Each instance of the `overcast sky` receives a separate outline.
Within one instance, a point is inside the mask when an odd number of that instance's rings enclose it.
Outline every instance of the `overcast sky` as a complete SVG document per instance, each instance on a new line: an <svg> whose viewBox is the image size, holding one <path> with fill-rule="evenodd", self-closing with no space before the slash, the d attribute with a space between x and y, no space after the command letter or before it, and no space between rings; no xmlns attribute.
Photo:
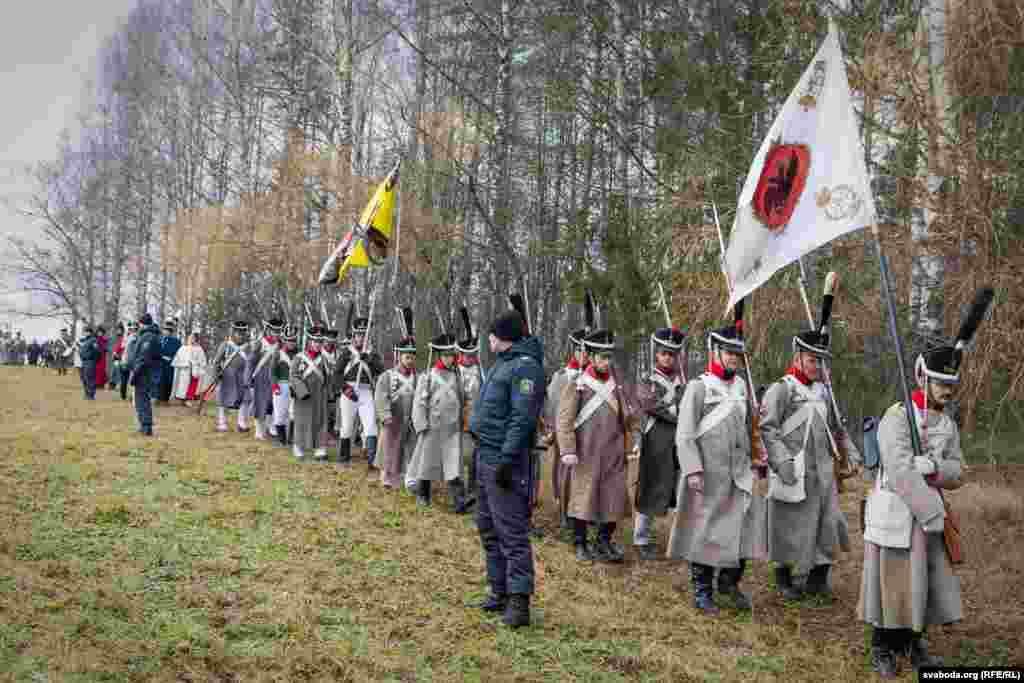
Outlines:
<svg viewBox="0 0 1024 683"><path fill-rule="evenodd" d="M0 117L0 195L9 196L26 192L26 186L17 179L19 170L23 165L54 159L61 130L75 127L76 115L80 110L87 81L93 76L95 60L100 45L135 4L135 0L4 0L4 20L0 24L0 92L4 93ZM3 300L0 304L0 326L11 322L29 338L50 336L63 325L62 321L13 319L1 311L11 303ZM30 235L33 226L0 207L0 250L5 250L8 235Z"/></svg>

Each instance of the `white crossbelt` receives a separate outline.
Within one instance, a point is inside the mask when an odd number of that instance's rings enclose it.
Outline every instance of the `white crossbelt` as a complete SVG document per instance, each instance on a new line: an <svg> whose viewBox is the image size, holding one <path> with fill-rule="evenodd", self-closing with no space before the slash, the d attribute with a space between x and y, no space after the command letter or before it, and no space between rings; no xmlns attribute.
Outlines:
<svg viewBox="0 0 1024 683"><path fill-rule="evenodd" d="M705 395L704 404L716 406L702 418L691 438L697 439L713 429L736 410L740 411L745 420L747 407L746 388L744 382L740 380L734 380L730 385L713 375L705 374L700 377L705 386ZM684 438L689 435L681 434Z"/></svg>
<svg viewBox="0 0 1024 683"><path fill-rule="evenodd" d="M579 412L574 423L574 430L577 430L588 421L602 404L606 403L614 409L615 405L614 392L617 386L613 377L606 382L599 382L587 374L582 374L577 381L577 386L584 385L590 388L595 393L587 402Z"/></svg>
<svg viewBox="0 0 1024 683"><path fill-rule="evenodd" d="M783 424L781 428L781 436L785 437L799 427L816 413L820 416L823 422L827 425L827 404L824 399L806 387L791 375L787 375L783 378L805 403L791 415Z"/></svg>
<svg viewBox="0 0 1024 683"><path fill-rule="evenodd" d="M392 372L392 379L390 384L392 397L399 397L407 395L414 392L415 388L416 376L414 372L407 377L398 372Z"/></svg>
<svg viewBox="0 0 1024 683"><path fill-rule="evenodd" d="M667 391L658 405L663 406L672 414L676 415L678 410L677 401L677 395L678 389L681 384L678 379L671 381L656 371L649 376L651 380ZM652 416L647 416L643 432L648 433L654 426L656 419Z"/></svg>
<svg viewBox="0 0 1024 683"><path fill-rule="evenodd" d="M306 367L301 376L304 381L310 374L315 372L322 380L323 376L317 363L315 362L311 362L308 360L304 360Z"/></svg>

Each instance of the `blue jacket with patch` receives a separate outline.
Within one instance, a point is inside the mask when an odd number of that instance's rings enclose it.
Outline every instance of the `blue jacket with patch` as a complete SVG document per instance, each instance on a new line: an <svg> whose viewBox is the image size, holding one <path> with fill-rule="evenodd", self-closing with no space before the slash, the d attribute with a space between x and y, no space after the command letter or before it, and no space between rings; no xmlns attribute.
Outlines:
<svg viewBox="0 0 1024 683"><path fill-rule="evenodd" d="M527 337L515 343L506 351L499 353L493 366L488 370L484 384L476 401L470 422L470 430L478 439L480 460L491 465L519 462L533 443L544 396L543 350L539 338Z"/></svg>

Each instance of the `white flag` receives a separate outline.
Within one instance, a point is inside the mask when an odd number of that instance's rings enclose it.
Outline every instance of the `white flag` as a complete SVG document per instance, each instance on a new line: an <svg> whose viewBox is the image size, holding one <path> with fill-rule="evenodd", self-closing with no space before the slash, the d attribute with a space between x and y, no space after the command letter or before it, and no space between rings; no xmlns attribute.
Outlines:
<svg viewBox="0 0 1024 683"><path fill-rule="evenodd" d="M790 95L756 155L741 194L724 263L732 291L729 306L758 288L779 270L814 249L846 233L871 225L875 219L875 208L839 40L835 26L830 22L829 34Z"/></svg>

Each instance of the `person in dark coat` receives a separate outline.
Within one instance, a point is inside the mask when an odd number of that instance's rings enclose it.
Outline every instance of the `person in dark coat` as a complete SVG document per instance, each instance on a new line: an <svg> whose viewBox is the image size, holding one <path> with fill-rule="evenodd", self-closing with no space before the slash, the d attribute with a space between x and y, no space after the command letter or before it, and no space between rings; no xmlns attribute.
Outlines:
<svg viewBox="0 0 1024 683"><path fill-rule="evenodd" d="M172 361L181 346L181 341L176 335L176 321L169 320L164 323L164 334L160 340L161 368L158 381L158 401L162 403L169 402L172 390L173 380L173 372Z"/></svg>
<svg viewBox="0 0 1024 683"><path fill-rule="evenodd" d="M649 560L657 557L653 531L653 518L665 515L670 507L674 507L679 468L676 451L675 438L679 402L682 398L685 382L678 356L685 342L685 336L677 327L657 329L650 339L653 368L640 387L640 404L644 414L641 429L639 468L635 502L636 514L634 529L634 544L641 559Z"/></svg>
<svg viewBox="0 0 1024 683"><path fill-rule="evenodd" d="M135 390L135 403L136 413L139 424L139 432L147 436L153 436L153 420L151 404L151 392L161 379L162 361L161 337L160 331L150 315L146 313L140 321L140 330L136 339L130 374L130 382Z"/></svg>
<svg viewBox="0 0 1024 683"><path fill-rule="evenodd" d="M96 384L96 366L100 355L99 346L91 326L86 326L84 330L84 336L79 342L79 358L81 362L80 376L86 400L95 400Z"/></svg>
<svg viewBox="0 0 1024 683"><path fill-rule="evenodd" d="M530 624L529 599L535 588L533 558L529 534L531 512L530 508L533 472L530 459L544 397L543 350L539 339L528 334L524 318L516 311L508 311L496 319L491 328L489 343L496 360L486 377L470 419L470 432L477 440L477 475L478 481L477 524L486 558L490 596L472 606L491 612L504 611L503 623L513 628Z"/></svg>

